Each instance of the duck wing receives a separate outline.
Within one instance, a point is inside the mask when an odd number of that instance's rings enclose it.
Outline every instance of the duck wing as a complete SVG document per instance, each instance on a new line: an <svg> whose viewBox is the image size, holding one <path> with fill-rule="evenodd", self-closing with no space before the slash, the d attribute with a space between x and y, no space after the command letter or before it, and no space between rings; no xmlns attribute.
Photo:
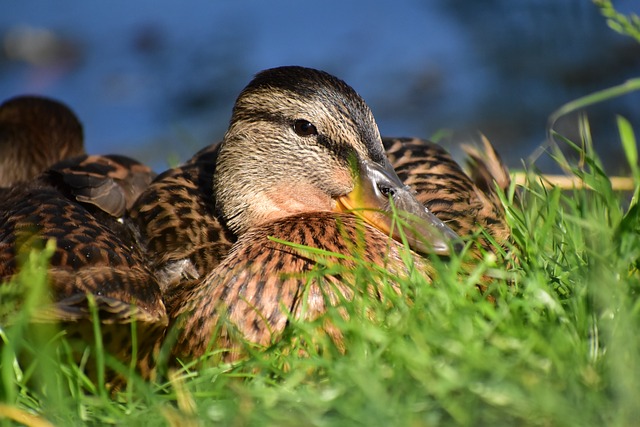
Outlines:
<svg viewBox="0 0 640 427"><path fill-rule="evenodd" d="M215 203L212 186L215 169L218 144L206 147L183 165L160 174L142 194L133 207L130 213L131 220L139 230L141 242L163 289L193 278L198 278L215 268L227 254L236 238L226 227L215 211Z"/></svg>

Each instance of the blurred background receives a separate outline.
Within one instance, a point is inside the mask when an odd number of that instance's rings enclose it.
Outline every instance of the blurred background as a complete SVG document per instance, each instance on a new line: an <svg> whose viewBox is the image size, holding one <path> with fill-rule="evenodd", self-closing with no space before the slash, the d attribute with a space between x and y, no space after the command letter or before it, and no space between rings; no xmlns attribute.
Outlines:
<svg viewBox="0 0 640 427"><path fill-rule="evenodd" d="M193 0L177 2L165 0L111 0L107 2L88 2L81 0L28 0L2 3L0 17L0 99L27 93L55 97L70 106L84 123L87 151L94 154L121 153L140 159L159 171L188 158L204 145L220 140L227 126L234 99L257 71L270 67L295 64L319 68L339 76L356 89L370 105L383 135L441 137L440 142L457 155L459 143L478 141L478 131L488 136L509 166L519 168L544 142L549 114L568 101L640 75L640 44L609 29L591 0L486 0L481 2L457 0L352 1L326 0L316 2L240 0L235 1ZM625 116L640 135L640 94L636 92L587 109L596 148L610 174L622 174L627 170L615 124L616 113ZM576 115L561 119L556 128L568 136L576 138ZM620 11L640 13L639 0L620 0L613 3ZM553 162L544 156L537 158L536 166L547 173L553 170Z"/></svg>

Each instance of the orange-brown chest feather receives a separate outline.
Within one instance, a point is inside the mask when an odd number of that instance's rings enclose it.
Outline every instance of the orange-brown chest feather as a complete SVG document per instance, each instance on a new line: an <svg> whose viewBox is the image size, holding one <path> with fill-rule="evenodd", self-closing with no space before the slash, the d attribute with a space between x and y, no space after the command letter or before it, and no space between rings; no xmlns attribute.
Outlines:
<svg viewBox="0 0 640 427"><path fill-rule="evenodd" d="M267 345L283 332L290 314L300 318L313 319L326 310L327 303L334 304L341 298L349 298L355 290L349 278L357 261L387 269L391 274L406 274L406 268L400 259L400 246L379 231L363 223L353 215L318 212L291 216L259 227L242 236L224 261L199 284L178 288L165 299L170 318L184 317L175 351L180 355L196 357L205 352L213 334L216 348L234 347L237 343L237 334L257 344ZM283 243L274 239L291 242L294 246ZM297 245L309 246L316 249L301 248ZM237 348L230 353L233 360ZM192 301L187 306L183 301Z"/></svg>

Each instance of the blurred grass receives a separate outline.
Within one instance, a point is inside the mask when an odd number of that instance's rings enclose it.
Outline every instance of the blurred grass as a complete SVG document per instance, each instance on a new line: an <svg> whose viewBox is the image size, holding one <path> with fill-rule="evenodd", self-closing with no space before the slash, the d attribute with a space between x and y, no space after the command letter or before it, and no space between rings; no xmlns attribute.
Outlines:
<svg viewBox="0 0 640 427"><path fill-rule="evenodd" d="M629 36L640 42L640 17L636 14L632 13L628 15L618 12L615 8L611 0L593 0L594 4L598 7L601 13L606 19L608 26L615 31L621 34Z"/></svg>

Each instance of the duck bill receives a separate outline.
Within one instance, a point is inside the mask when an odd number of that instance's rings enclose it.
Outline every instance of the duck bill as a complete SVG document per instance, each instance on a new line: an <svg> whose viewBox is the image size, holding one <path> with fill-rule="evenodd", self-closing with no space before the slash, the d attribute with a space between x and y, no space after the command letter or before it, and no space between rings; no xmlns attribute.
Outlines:
<svg viewBox="0 0 640 427"><path fill-rule="evenodd" d="M350 193L337 199L337 206L335 210L352 212L374 227L391 236L394 240L402 242L404 236L413 250L425 254L434 253L440 255L450 255L452 251L460 252L462 246L459 236L418 201L416 199L408 186L404 185L389 163L383 166L369 161L359 162L359 172L354 190ZM396 215L394 220L393 206L395 206ZM399 228L398 218L402 224Z"/></svg>

